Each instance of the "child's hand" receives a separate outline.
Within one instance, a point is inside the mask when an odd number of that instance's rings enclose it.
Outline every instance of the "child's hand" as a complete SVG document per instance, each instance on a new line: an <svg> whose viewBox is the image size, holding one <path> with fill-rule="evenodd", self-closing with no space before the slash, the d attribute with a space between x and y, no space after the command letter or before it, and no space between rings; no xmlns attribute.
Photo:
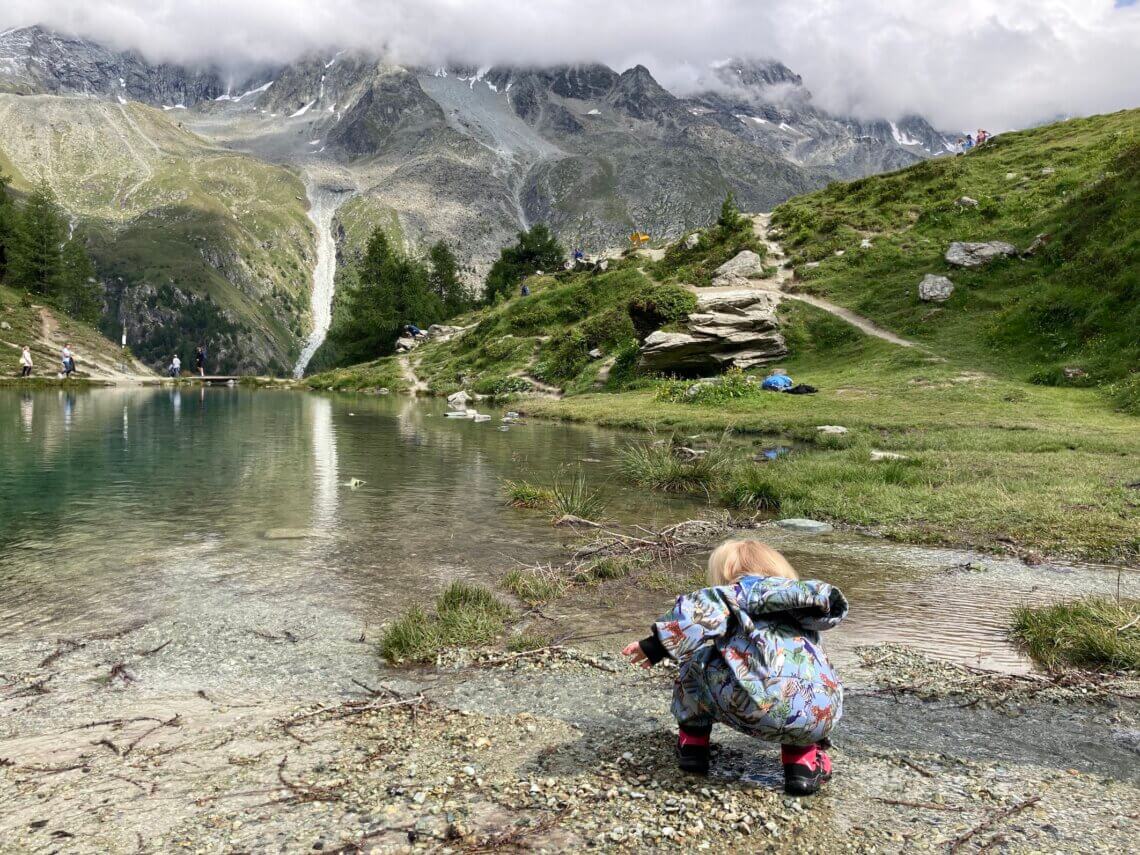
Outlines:
<svg viewBox="0 0 1140 855"><path fill-rule="evenodd" d="M631 663L646 669L652 668L652 664L646 656L639 643L635 641L627 645L622 651L622 655L628 657Z"/></svg>

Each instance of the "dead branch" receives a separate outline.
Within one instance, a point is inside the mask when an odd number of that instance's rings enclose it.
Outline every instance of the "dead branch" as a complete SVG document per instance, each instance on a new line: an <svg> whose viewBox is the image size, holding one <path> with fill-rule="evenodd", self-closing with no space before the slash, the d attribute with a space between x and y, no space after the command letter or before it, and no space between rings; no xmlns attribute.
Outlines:
<svg viewBox="0 0 1140 855"><path fill-rule="evenodd" d="M1042 797L1038 795L1030 797L1014 805L991 814L979 824L970 829L949 843L949 852L954 852L976 835L987 830L1000 821L1016 814L1039 802Z"/></svg>
<svg viewBox="0 0 1140 855"><path fill-rule="evenodd" d="M137 656L142 657L150 656L156 654L168 646L171 642L171 640L167 640L158 646L150 650L136 653Z"/></svg>
<svg viewBox="0 0 1140 855"><path fill-rule="evenodd" d="M292 796L279 802L297 803L337 801L341 799L343 786L334 788L300 782L291 781L285 777L284 770L288 757L286 753L277 767L277 777L281 784L292 793Z"/></svg>
<svg viewBox="0 0 1140 855"><path fill-rule="evenodd" d="M965 811L964 807L957 805L949 805L930 802L917 802L881 797L873 797L873 800L887 804L925 809L960 812Z"/></svg>
<svg viewBox="0 0 1140 855"><path fill-rule="evenodd" d="M163 720L156 717L148 716L139 716L130 718L120 718L101 720L82 725L75 729L90 729L103 726L115 726L120 727L126 724L144 721L160 722Z"/></svg>
<svg viewBox="0 0 1140 855"><path fill-rule="evenodd" d="M413 708L420 706L426 706L426 699L422 693L413 697L399 698L381 703L376 703L372 701L349 701L339 705L330 705L284 720L285 725L291 726L327 715L331 719L340 719L364 714L390 708L409 706Z"/></svg>
<svg viewBox="0 0 1140 855"><path fill-rule="evenodd" d="M147 622L146 620L140 620L127 625L117 630L112 630L104 633L91 635L90 640L112 640L129 634L145 626Z"/></svg>
<svg viewBox="0 0 1140 855"><path fill-rule="evenodd" d="M121 756L120 750L110 739L103 738L92 743L93 745L106 747L110 750L117 756Z"/></svg>
<svg viewBox="0 0 1140 855"><path fill-rule="evenodd" d="M69 639L60 639L55 650L41 661L38 667L42 668L46 667L65 655L85 647L85 644Z"/></svg>
<svg viewBox="0 0 1140 855"><path fill-rule="evenodd" d="M123 752L123 755L129 754L134 748L150 735L162 728L167 727L171 727L176 728L181 727L180 714L176 714L169 719L161 721L131 741Z"/></svg>
<svg viewBox="0 0 1140 855"><path fill-rule="evenodd" d="M5 700L16 699L16 698L48 694L50 690L46 689L46 684L52 680L56 675L52 674L40 680L28 684L5 696Z"/></svg>

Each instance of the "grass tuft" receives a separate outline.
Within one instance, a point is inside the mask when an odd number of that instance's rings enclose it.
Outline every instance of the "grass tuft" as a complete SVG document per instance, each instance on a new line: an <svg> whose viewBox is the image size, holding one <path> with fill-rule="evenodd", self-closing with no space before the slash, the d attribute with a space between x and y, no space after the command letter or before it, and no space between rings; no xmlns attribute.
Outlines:
<svg viewBox="0 0 1140 855"><path fill-rule="evenodd" d="M503 481L503 486L507 496L508 505L518 508L541 509L549 509L553 507L554 495L550 489L541 487L524 480L514 480L508 479Z"/></svg>
<svg viewBox="0 0 1140 855"><path fill-rule="evenodd" d="M502 580L503 587L528 605L536 606L558 598L570 587L571 583L564 574L551 567L535 566L512 569L505 574Z"/></svg>
<svg viewBox="0 0 1140 855"><path fill-rule="evenodd" d="M1022 606L1014 610L1011 636L1023 645L1034 660L1052 671L1067 666L1099 670L1140 672L1140 600L1101 599L1086 599L1040 607Z"/></svg>
<svg viewBox="0 0 1140 855"><path fill-rule="evenodd" d="M457 581L447 587L437 598L435 615L429 615L420 605L414 605L400 618L386 628L380 640L379 649L382 657L389 662L429 662L442 650L449 647L485 645L491 642L503 632L506 620L510 615L510 609L490 591L480 586Z"/></svg>
<svg viewBox="0 0 1140 855"><path fill-rule="evenodd" d="M584 473L580 469L572 474L564 472L554 480L551 492L553 496L552 507L559 516L573 516L588 520L595 521L604 514L606 504L597 491L590 490Z"/></svg>
<svg viewBox="0 0 1140 855"><path fill-rule="evenodd" d="M732 464L731 455L721 447L713 448L703 455L692 459L685 459L677 455L671 441L648 444L631 444L620 452L619 466L623 475L639 485L667 492L711 492L717 489Z"/></svg>

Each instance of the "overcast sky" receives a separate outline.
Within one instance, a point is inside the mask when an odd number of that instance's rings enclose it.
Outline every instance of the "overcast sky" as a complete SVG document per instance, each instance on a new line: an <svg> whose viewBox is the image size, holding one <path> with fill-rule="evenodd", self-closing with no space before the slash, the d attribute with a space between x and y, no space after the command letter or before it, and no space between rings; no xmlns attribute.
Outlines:
<svg viewBox="0 0 1140 855"><path fill-rule="evenodd" d="M838 113L895 118L910 111L921 113L945 130L1018 127L1063 115L1101 112L1140 105L1140 4L1133 0L531 0L187 0L4 0L0 5L0 29L38 23L144 53L148 58L249 67L249 63L286 60L304 52L346 48L366 49L408 64L445 62L540 64L595 60L622 68L641 61L669 88L683 88L706 63L732 56L777 57L801 74L820 105Z"/></svg>

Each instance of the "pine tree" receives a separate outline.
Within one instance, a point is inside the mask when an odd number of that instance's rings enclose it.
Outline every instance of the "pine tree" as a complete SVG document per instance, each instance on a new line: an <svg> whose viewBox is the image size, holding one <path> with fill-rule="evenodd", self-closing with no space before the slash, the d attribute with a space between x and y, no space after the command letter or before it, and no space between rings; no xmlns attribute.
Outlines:
<svg viewBox="0 0 1140 855"><path fill-rule="evenodd" d="M11 285L52 298L59 298L62 289L63 271L61 250L66 238L66 223L52 191L46 180L41 180L29 196L17 220L9 258L8 278Z"/></svg>
<svg viewBox="0 0 1140 855"><path fill-rule="evenodd" d="M96 277L96 271L79 237L74 237L64 245L61 255L62 272L61 277L61 292L58 298L60 307L74 318L96 324L102 312L101 290Z"/></svg>
<svg viewBox="0 0 1140 855"><path fill-rule="evenodd" d="M735 201L734 194L729 190L722 205L720 215L716 224L723 234L727 236L735 233L741 229L745 219L742 215Z"/></svg>
<svg viewBox="0 0 1140 855"><path fill-rule="evenodd" d="M14 237L17 213L8 192L10 181L9 177L0 172L0 282L4 281L7 272L11 246Z"/></svg>
<svg viewBox="0 0 1140 855"><path fill-rule="evenodd" d="M445 242L439 241L428 251L431 268L430 281L432 291L440 300L446 318L450 318L465 311L469 307L470 301L467 291L459 278L456 258Z"/></svg>
<svg viewBox="0 0 1140 855"><path fill-rule="evenodd" d="M554 270L562 265L566 252L546 225L538 223L528 231L519 233L517 243L513 246L503 248L498 259L489 272L485 283L484 300L489 304L510 295L525 277L538 271Z"/></svg>

